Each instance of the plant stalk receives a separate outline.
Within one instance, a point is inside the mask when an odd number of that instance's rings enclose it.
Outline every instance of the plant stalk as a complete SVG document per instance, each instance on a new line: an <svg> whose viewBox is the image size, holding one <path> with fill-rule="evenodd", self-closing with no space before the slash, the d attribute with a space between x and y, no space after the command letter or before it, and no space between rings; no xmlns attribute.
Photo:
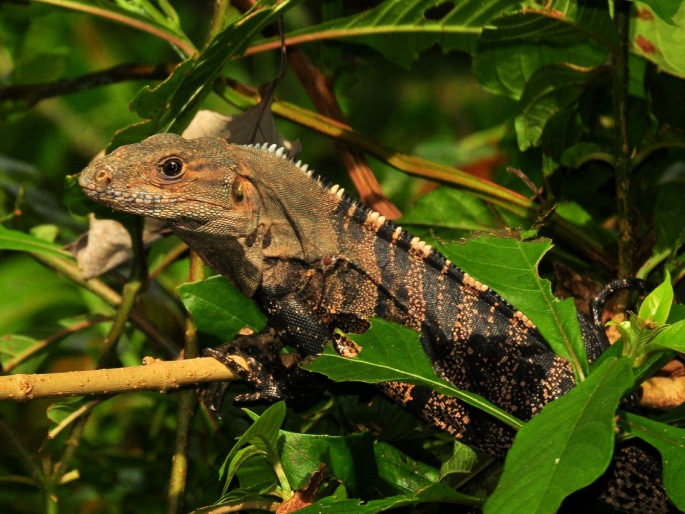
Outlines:
<svg viewBox="0 0 685 514"><path fill-rule="evenodd" d="M628 84L629 78L628 63L629 41L629 28L631 3L625 0L616 0L614 4L614 21L619 37L619 45L613 53L612 74L613 82L612 86L613 92L615 173L619 240L618 238L618 278L628 278L632 276L633 272L634 239L631 194L631 162L630 155L627 113L628 105Z"/></svg>

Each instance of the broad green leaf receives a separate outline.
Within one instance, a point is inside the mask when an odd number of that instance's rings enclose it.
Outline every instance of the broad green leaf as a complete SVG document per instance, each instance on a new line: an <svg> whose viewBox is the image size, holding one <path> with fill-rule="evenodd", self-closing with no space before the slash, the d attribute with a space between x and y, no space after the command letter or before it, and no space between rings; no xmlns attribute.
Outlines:
<svg viewBox="0 0 685 514"><path fill-rule="evenodd" d="M69 253L62 250L60 246L54 243L49 242L34 236L19 231L13 230L0 226L0 250L10 250L51 254L63 257L70 257Z"/></svg>
<svg viewBox="0 0 685 514"><path fill-rule="evenodd" d="M54 425L58 425L65 421L70 416L84 405L93 400L82 397L72 397L63 399L58 402L53 404L48 407L46 413L48 418Z"/></svg>
<svg viewBox="0 0 685 514"><path fill-rule="evenodd" d="M526 84L520 99L520 113L515 120L515 126L520 150L524 151L528 148L539 144L546 124L556 113L574 103L584 90L585 83L593 77L591 70L582 70L562 64L553 64L537 69Z"/></svg>
<svg viewBox="0 0 685 514"><path fill-rule="evenodd" d="M681 78L685 77L685 56L681 50L685 44L685 33L682 28L685 24L685 4L681 2L677 11L672 18L672 23L667 22L661 17L657 17L647 5L636 2L636 16L631 17L631 33L632 51L658 66L661 70Z"/></svg>
<svg viewBox="0 0 685 514"><path fill-rule="evenodd" d="M332 348L327 347L323 354L303 368L321 373L338 382L351 381L374 383L395 381L416 385L422 385L449 396L453 396L490 414L512 427L520 427L522 422L478 395L458 389L448 382L436 376L428 356L423 352L418 333L406 327L379 319L372 319L371 328L362 334L348 334L349 338L362 348L360 354L353 358L340 357Z"/></svg>
<svg viewBox="0 0 685 514"><path fill-rule="evenodd" d="M439 469L412 458L388 443L377 442L373 448L379 478L391 487L393 492L405 494L414 494L439 481L440 477Z"/></svg>
<svg viewBox="0 0 685 514"><path fill-rule="evenodd" d="M681 221L685 218L685 202L681 201L685 193L685 184L680 180L668 181L656 190L656 199L654 211L654 224L656 239L654 247L654 253L662 253L676 251L685 243L685 227Z"/></svg>
<svg viewBox="0 0 685 514"><path fill-rule="evenodd" d="M7 334L2 337L0 347L0 364L4 368L23 353L39 343L37 340L26 336L13 334ZM11 372L15 374L24 373L35 373L47 356L47 352L40 352L24 360L14 367Z"/></svg>
<svg viewBox="0 0 685 514"><path fill-rule="evenodd" d="M670 426L632 413L623 412L621 425L633 435L642 439L654 447L660 452L662 459L664 487L669 497L680 511L685 511L685 487L683 487L683 477L685 477L685 429Z"/></svg>
<svg viewBox="0 0 685 514"><path fill-rule="evenodd" d="M62 8L97 16L129 25L154 33L161 37L165 35L173 36L188 45L192 46L180 27L177 20L163 15L153 7L149 2L145 2L146 8L134 8L135 3L117 3L101 0L34 0L37 2L54 5Z"/></svg>
<svg viewBox="0 0 685 514"><path fill-rule="evenodd" d="M456 50L471 51L482 28L491 18L512 8L511 2L500 0L463 0L459 2L446 3L440 0L386 0L379 5L362 13L297 30L287 34L287 42L311 42L328 39L344 39L367 44L380 52L388 59L407 68L417 59L420 52L429 47L438 44L443 51Z"/></svg>
<svg viewBox="0 0 685 514"><path fill-rule="evenodd" d="M635 2L636 6L636 16L641 17L650 16L641 11L641 4L648 6L661 20L671 25L674 25L673 18L677 13L682 2L678 0L644 0L641 2Z"/></svg>
<svg viewBox="0 0 685 514"><path fill-rule="evenodd" d="M109 147L110 151L119 146L138 141L153 134L163 132L181 133L196 113L202 102L213 89L214 82L226 64L234 57L243 53L251 39L264 27L302 0L262 1L259 8L249 12L231 24L215 37L205 50L198 55L192 56L178 66L170 77L154 88L147 86L140 91L133 101L131 106L145 121L130 126L117 133Z"/></svg>
<svg viewBox="0 0 685 514"><path fill-rule="evenodd" d="M494 20L484 30L478 43L473 69L482 85L488 90L520 99L526 84L537 70L543 66L555 63L562 63L582 68L593 68L605 63L610 49L616 45L616 35L606 7L598 2L579 3L568 1L553 1L540 8L528 7L525 11L500 17Z"/></svg>
<svg viewBox="0 0 685 514"><path fill-rule="evenodd" d="M248 327L256 331L263 329L266 323L266 318L251 300L247 299L241 292L222 277L215 276L206 280L184 284L178 287L178 294L187 310L192 313L194 322L199 331L213 335L224 340L231 340L243 327Z"/></svg>
<svg viewBox="0 0 685 514"><path fill-rule="evenodd" d="M573 168L579 168L584 164L593 160L605 161L612 158L610 154L602 149L597 143L589 142L580 142L570 147L566 148L561 157L560 162L563 166Z"/></svg>
<svg viewBox="0 0 685 514"><path fill-rule="evenodd" d="M662 324L666 322L670 311L674 296L673 289L671 282L670 274L666 273L664 281L647 295L639 309L638 316L642 321Z"/></svg>
<svg viewBox="0 0 685 514"><path fill-rule="evenodd" d="M462 494L449 487L439 483L435 483L415 495L396 495L377 500L364 501L359 499L338 500L332 496L325 497L313 504L297 511L301 514L319 514L323 512L327 514L373 514L383 512L395 508L417 505L424 503L448 503L477 506L481 504L481 499Z"/></svg>
<svg viewBox="0 0 685 514"><path fill-rule="evenodd" d="M464 474L471 473L478 460L478 456L474 450L468 446L456 440L455 439L454 444L453 452L449 459L442 463L439 476L444 477L451 474Z"/></svg>
<svg viewBox="0 0 685 514"><path fill-rule="evenodd" d="M324 464L328 475L342 481L353 496L369 496L372 492L372 486L376 479L377 472L372 460L373 450L373 439L369 433L352 434L347 436L336 436L304 434L282 431L279 440L281 448L281 458L284 470L293 489L298 489L304 487L315 472Z"/></svg>
<svg viewBox="0 0 685 514"><path fill-rule="evenodd" d="M226 457L224 462L219 471L220 478L227 474L224 489L224 494L233 476L227 473L230 468L234 473L236 468L229 466L231 462L246 445L253 445L271 458L277 454L277 441L280 429L285 418L286 410L285 402L279 402L270 406L240 437Z"/></svg>
<svg viewBox="0 0 685 514"><path fill-rule="evenodd" d="M425 226L431 229L444 228L466 232L490 230L493 226L497 226L497 219L491 208L487 206L483 200L465 192L451 187L440 187L419 199L414 207L404 215L398 223L405 227L421 227Z"/></svg>
<svg viewBox="0 0 685 514"><path fill-rule="evenodd" d="M615 411L622 396L632 385L631 362L625 358L609 360L596 370L583 382L564 396L548 404L519 431L507 456L502 476L496 489L486 502L484 512L501 514L526 512L532 514L555 513L566 496L594 482L607 468L613 456Z"/></svg>
<svg viewBox="0 0 685 514"><path fill-rule="evenodd" d="M412 458L391 445L379 442L374 445L374 454L380 480L394 492L398 492L410 497L418 497L427 502L434 497L437 501L472 505L481 503L483 501L477 497L457 492L448 486L439 483L442 474L434 467ZM473 454L473 450L463 445L462 446L467 449Z"/></svg>
<svg viewBox="0 0 685 514"><path fill-rule="evenodd" d="M568 359L571 363L577 376L586 376L588 369L584 345L573 300L569 299L560 301L553 295L549 281L539 278L536 268L543 256L552 246L548 240L529 242L523 242L516 239L508 239L483 236L469 241L464 244L450 244L441 248L446 257L472 276L496 291L523 313L536 325L545 339L556 353Z"/></svg>
<svg viewBox="0 0 685 514"><path fill-rule="evenodd" d="M685 353L685 320L681 320L671 325L669 325L661 329L652 341L649 346L652 349L670 349L681 353Z"/></svg>
<svg viewBox="0 0 685 514"><path fill-rule="evenodd" d="M591 213L578 203L571 201L560 201L556 206L555 214L561 218L568 220L568 222L580 227L596 241L607 246L615 244L616 240L616 234L598 223Z"/></svg>

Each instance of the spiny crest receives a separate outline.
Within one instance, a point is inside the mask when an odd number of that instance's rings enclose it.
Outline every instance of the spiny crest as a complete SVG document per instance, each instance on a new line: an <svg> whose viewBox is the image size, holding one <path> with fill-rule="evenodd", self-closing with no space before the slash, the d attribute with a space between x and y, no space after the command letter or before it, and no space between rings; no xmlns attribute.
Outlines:
<svg viewBox="0 0 685 514"><path fill-rule="evenodd" d="M268 152L292 162L299 169L310 177L315 178L317 182L340 200L349 204L365 217L363 225L377 233L383 229L391 231L390 241L406 240L408 249L425 258L431 255L432 247L416 237L412 237L400 227L395 225L379 213L364 206L345 194L345 190L336 184L330 186L318 176L314 174L314 170L310 170L307 164L303 164L301 160L294 162L289 155L287 149L275 143L246 144L246 147ZM436 255L440 253L432 252Z"/></svg>
<svg viewBox="0 0 685 514"><path fill-rule="evenodd" d="M276 144L263 143L246 145L251 148L269 152L292 162L299 169L307 175L315 179L319 186L326 189L337 198L344 208L340 209L345 215L378 234L379 237L408 251L424 259L427 264L436 268L444 274L450 274L458 280L480 292L484 300L509 310L527 326L531 329L535 327L529 319L488 286L476 280L458 267L431 246L398 226L379 213L361 204L351 197L345 194L344 189L336 184L330 185L300 160L294 163L284 147L280 147Z"/></svg>
<svg viewBox="0 0 685 514"><path fill-rule="evenodd" d="M308 164L303 164L301 160L294 162L288 153L287 149L274 143L265 142L261 144L252 144L244 145L248 148L253 148L258 150L265 151L290 161L299 169L304 173L313 178L314 173L313 170L309 170Z"/></svg>

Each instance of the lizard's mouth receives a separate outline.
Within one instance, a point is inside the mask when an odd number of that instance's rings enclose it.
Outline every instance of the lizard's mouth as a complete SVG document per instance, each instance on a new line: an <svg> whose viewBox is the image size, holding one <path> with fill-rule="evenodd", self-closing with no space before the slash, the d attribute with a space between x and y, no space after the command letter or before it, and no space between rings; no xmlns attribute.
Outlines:
<svg viewBox="0 0 685 514"><path fill-rule="evenodd" d="M118 210L131 210L144 215L163 217L159 209L163 207L167 208L174 205L192 203L207 205L215 209L219 210L224 208L220 204L210 201L190 197L178 196L171 196L160 193L136 192L117 190L110 187L100 185L90 182L80 181L80 185L83 191L90 199Z"/></svg>

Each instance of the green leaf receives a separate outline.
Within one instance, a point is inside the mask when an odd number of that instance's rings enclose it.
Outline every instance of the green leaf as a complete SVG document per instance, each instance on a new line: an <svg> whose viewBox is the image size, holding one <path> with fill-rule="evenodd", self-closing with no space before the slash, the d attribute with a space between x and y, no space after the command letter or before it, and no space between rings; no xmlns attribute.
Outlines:
<svg viewBox="0 0 685 514"><path fill-rule="evenodd" d="M479 395L458 389L448 382L436 376L429 358L423 351L418 333L406 327L380 319L374 318L371 322L371 328L362 334L351 334L347 336L363 349L358 356L351 358L340 357L330 346L317 358L303 368L323 374L335 381L357 381L367 383L392 382L393 381L416 385L422 385L449 396L453 396L490 414L514 428L521 426L522 422L496 406Z"/></svg>
<svg viewBox="0 0 685 514"><path fill-rule="evenodd" d="M542 134L549 119L561 110L573 104L583 91L586 82L592 79L591 70L580 70L564 64L553 64L537 69L526 84L520 100L520 106L521 114L515 118L515 126L520 150L524 151L531 146L537 146L540 142Z"/></svg>
<svg viewBox="0 0 685 514"><path fill-rule="evenodd" d="M610 49L616 45L616 35L606 7L598 3L590 2L581 4L562 0L547 3L545 8L529 7L523 12L502 16L492 21L481 35L474 60L473 69L481 84L488 90L515 98L520 98L526 84L538 69L549 64L562 63L582 68L593 68L605 63Z"/></svg>
<svg viewBox="0 0 685 514"><path fill-rule="evenodd" d="M37 2L55 5L67 9L90 14L147 30L156 34L161 37L166 34L175 36L185 43L190 44L187 38L180 28L179 24L161 15L147 2L148 9L139 9L133 8L131 3L115 3L110 1L96 0L34 0Z"/></svg>
<svg viewBox="0 0 685 514"><path fill-rule="evenodd" d="M379 5L362 13L316 25L287 34L288 41L311 42L327 39L347 39L369 45L379 51L388 59L407 68L415 61L423 50L437 44L445 51L456 50L471 51L483 26L494 16L511 9L511 3L503 0L463 0L459 2L446 3L441 0L386 0Z"/></svg>
<svg viewBox="0 0 685 514"><path fill-rule="evenodd" d="M467 232L490 230L493 226L497 226L497 219L491 208L487 206L483 200L463 191L450 187L440 187L419 199L414 207L406 213L398 223L405 227L430 227L431 229L442 228Z"/></svg>
<svg viewBox="0 0 685 514"><path fill-rule="evenodd" d="M189 58L178 66L169 78L154 88L147 86L140 91L131 104L132 109L140 115L145 121L129 126L116 134L108 149L110 151L121 145L137 142L146 137L156 133L165 132L181 133L196 113L202 102L213 89L214 82L224 67L234 56L242 54L250 41L264 27L302 0L261 1L259 9L250 11L235 21L218 34L201 54Z"/></svg>
<svg viewBox="0 0 685 514"><path fill-rule="evenodd" d="M284 402L279 402L270 406L241 436L228 454L224 462L219 471L220 477L227 475L224 487L224 494L234 474L227 474L230 469L233 473L237 470L237 466L231 466L232 461L237 458L244 462L245 453L238 453L247 445L253 445L261 452L267 454L271 459L274 465L273 457L277 455L277 441L280 429L285 418L286 410L286 406ZM251 452L252 456L258 452Z"/></svg>
<svg viewBox="0 0 685 514"><path fill-rule="evenodd" d="M658 349L670 349L681 353L685 353L685 320L682 320L662 328L650 343L648 348L651 350Z"/></svg>
<svg viewBox="0 0 685 514"><path fill-rule="evenodd" d="M372 500L367 502L357 499L338 500L332 496L326 497L309 506L297 511L300 514L319 514L323 512L327 514L373 514L383 512L395 508L417 505L424 503L449 503L478 506L482 503L480 499L462 494L449 487L439 483L434 483L415 495L396 495L377 500Z"/></svg>
<svg viewBox="0 0 685 514"><path fill-rule="evenodd" d="M584 345L573 300L571 298L561 301L553 295L549 281L539 278L536 268L543 256L552 246L548 240L529 242L523 242L516 239L508 239L483 236L469 241L464 244L450 244L441 248L446 257L477 280L491 287L522 312L536 325L545 339L556 353L566 358L571 362L577 377L587 375L588 368Z"/></svg>
<svg viewBox="0 0 685 514"><path fill-rule="evenodd" d="M673 19L682 4L682 2L674 0L643 0L640 2L634 2L636 5L636 17L642 17L646 16L645 13L641 12L641 4L648 6L661 20L671 25L675 25Z"/></svg>
<svg viewBox="0 0 685 514"><path fill-rule="evenodd" d="M484 512L501 514L526 512L539 514L556 512L566 496L590 484L604 472L612 459L614 442L614 421L615 411L622 396L632 385L631 362L625 358L608 360L574 389L561 398L550 403L519 431L507 456L502 476L496 489L486 502Z"/></svg>
<svg viewBox="0 0 685 514"><path fill-rule="evenodd" d="M61 249L59 245L55 244L22 232L13 230L0 226L0 250L9 250L29 252L43 253L65 257L70 257L69 253Z"/></svg>
<svg viewBox="0 0 685 514"><path fill-rule="evenodd" d="M243 327L248 327L256 331L262 330L266 324L266 318L253 302L245 297L240 291L221 276L215 276L203 281L183 284L177 288L179 296L187 310L192 313L198 331L213 335L224 340L231 340Z"/></svg>
<svg viewBox="0 0 685 514"><path fill-rule="evenodd" d="M40 342L27 336L12 334L7 334L2 337L0 348L0 364L4 368L16 358L39 343ZM40 352L24 360L11 370L15 374L24 373L35 373L47 356L47 352Z"/></svg>
<svg viewBox="0 0 685 514"><path fill-rule="evenodd" d="M375 444L373 449L379 477L382 481L392 487L393 491L407 495L416 493L440 480L439 470L434 467L414 459L389 444L380 442Z"/></svg>
<svg viewBox="0 0 685 514"><path fill-rule="evenodd" d="M656 237L653 253L657 254L676 251L685 241L685 227L681 221L685 218L685 202L681 201L685 193L685 184L681 180L670 180L656 189L656 200L654 210L654 226Z"/></svg>
<svg viewBox="0 0 685 514"><path fill-rule="evenodd" d="M685 511L685 489L683 485L683 478L685 474L685 429L670 426L632 413L623 412L621 426L629 431L629 433L642 439L654 447L660 452L662 459L664 487L669 497L680 511Z"/></svg>
<svg viewBox="0 0 685 514"><path fill-rule="evenodd" d="M354 496L369 496L372 492L372 487L378 473L372 461L373 449L373 439L369 433L352 434L345 436L336 436L303 434L281 431L280 443L282 443L281 458L284 470L293 489L303 488L323 463L329 475L340 480Z"/></svg>
<svg viewBox="0 0 685 514"><path fill-rule="evenodd" d="M584 207L577 203L572 201L559 201L556 206L555 214L561 218L576 226L580 227L591 237L596 241L608 246L616 243L616 233L609 230L597 222L597 221Z"/></svg>
<svg viewBox="0 0 685 514"><path fill-rule="evenodd" d="M474 467L478 461L478 456L474 450L468 446L456 440L454 442L453 452L449 459L442 463L439 476L444 477L451 474L465 474L472 473Z"/></svg>
<svg viewBox="0 0 685 514"><path fill-rule="evenodd" d="M646 296L638 312L638 317L645 322L651 322L661 324L666 323L670 311L674 296L673 289L671 282L670 274L666 273L664 281Z"/></svg>
<svg viewBox="0 0 685 514"><path fill-rule="evenodd" d="M685 33L682 28L685 24L685 5L681 2L658 2L660 4L671 3L671 11L677 7L677 11L672 16L672 21L665 21L663 15L655 16L653 11L645 5L636 1L636 16L631 16L631 40L633 52L657 65L661 70L681 78L685 77L685 54L681 51L685 43ZM663 14L663 8L658 10Z"/></svg>
<svg viewBox="0 0 685 514"><path fill-rule="evenodd" d="M51 405L47 408L46 414L49 420L55 425L59 425L63 422L84 405L93 399L86 399L83 397L72 397L63 399L58 402Z"/></svg>

